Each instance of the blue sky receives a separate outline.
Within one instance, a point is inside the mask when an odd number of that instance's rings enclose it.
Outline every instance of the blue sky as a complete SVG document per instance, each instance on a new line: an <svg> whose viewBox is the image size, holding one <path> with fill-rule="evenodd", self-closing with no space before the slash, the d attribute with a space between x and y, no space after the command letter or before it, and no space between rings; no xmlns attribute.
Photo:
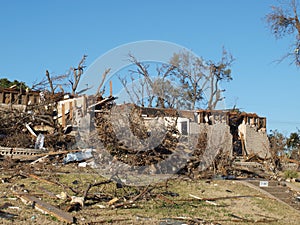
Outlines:
<svg viewBox="0 0 300 225"><path fill-rule="evenodd" d="M292 39L288 38L276 40L267 28L263 17L270 12L270 5L278 5L277 1L268 0L192 0L188 1L180 0L156 0L146 1L126 0L112 0L108 1L94 0L81 1L77 0L35 0L18 1L14 0L0 0L0 76L24 81L29 84L43 77L47 68L54 75L65 73L68 68L77 64L83 54L88 54L87 66L93 63L98 57L111 49L126 43L144 40L159 40L173 42L192 50L198 55L208 59L219 60L223 45L236 59L232 68L233 81L223 85L226 89L226 106L229 108L236 104L241 109L248 112L254 112L268 118L268 130L277 129L286 134L296 130L300 125L299 113L300 109L299 93L300 81L300 71L287 60L279 64L273 62L280 58L287 52Z"/></svg>

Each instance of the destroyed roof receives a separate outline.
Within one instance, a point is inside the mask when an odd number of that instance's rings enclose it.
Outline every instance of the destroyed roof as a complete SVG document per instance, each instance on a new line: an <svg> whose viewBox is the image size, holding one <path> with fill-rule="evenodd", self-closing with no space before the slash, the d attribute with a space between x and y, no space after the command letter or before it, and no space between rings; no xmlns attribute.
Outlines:
<svg viewBox="0 0 300 225"><path fill-rule="evenodd" d="M259 116L255 113L252 113L242 112L235 110L232 109L218 110L199 109L195 110L179 110L167 108L160 108L140 107L142 111L142 114L144 114L148 116L179 116L187 118L194 118L196 112L197 113L204 113L219 114L236 115L244 117L259 118L266 118L264 117Z"/></svg>
<svg viewBox="0 0 300 225"><path fill-rule="evenodd" d="M237 115L250 117L257 118L265 118L260 116L259 117L256 113L252 113L242 112L238 110L234 109L217 110L200 109L196 110L197 113L207 113L220 114L224 114Z"/></svg>

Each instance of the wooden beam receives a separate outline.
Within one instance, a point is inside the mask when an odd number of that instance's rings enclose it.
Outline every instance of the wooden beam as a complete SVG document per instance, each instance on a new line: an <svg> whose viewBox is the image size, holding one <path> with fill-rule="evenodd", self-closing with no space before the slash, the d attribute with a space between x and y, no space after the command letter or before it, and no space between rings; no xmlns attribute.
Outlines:
<svg viewBox="0 0 300 225"><path fill-rule="evenodd" d="M69 117L72 122L73 116L73 103L71 100L69 103Z"/></svg>
<svg viewBox="0 0 300 225"><path fill-rule="evenodd" d="M0 102L1 104L4 103L4 93L2 92L0 92Z"/></svg>
<svg viewBox="0 0 300 225"><path fill-rule="evenodd" d="M64 128L66 125L65 110L65 105L63 102L61 107L62 119L62 127Z"/></svg>
<svg viewBox="0 0 300 225"><path fill-rule="evenodd" d="M49 214L55 217L61 221L65 222L69 224L75 223L76 219L69 213L61 210L62 209L57 208L54 206L48 203L43 201L36 197L28 194L18 193L15 194L26 204L30 204L36 209L42 212L42 213Z"/></svg>
<svg viewBox="0 0 300 225"><path fill-rule="evenodd" d="M85 94L83 97L82 108L82 112L84 117L85 116L87 111L87 101L86 103L87 99Z"/></svg>
<svg viewBox="0 0 300 225"><path fill-rule="evenodd" d="M245 148L245 144L244 135L242 132L240 137L241 141L242 149L243 158L246 159L247 153Z"/></svg>
<svg viewBox="0 0 300 225"><path fill-rule="evenodd" d="M112 81L110 81L110 96L112 96Z"/></svg>

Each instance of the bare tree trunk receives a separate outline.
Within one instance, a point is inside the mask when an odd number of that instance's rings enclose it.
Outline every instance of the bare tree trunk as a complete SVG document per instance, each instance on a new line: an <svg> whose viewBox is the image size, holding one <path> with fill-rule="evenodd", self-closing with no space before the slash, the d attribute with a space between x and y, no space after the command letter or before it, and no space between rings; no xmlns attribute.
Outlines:
<svg viewBox="0 0 300 225"><path fill-rule="evenodd" d="M54 95L55 91L53 86L53 82L51 78L48 70L46 70L46 76L48 80L50 88L51 94Z"/></svg>
<svg viewBox="0 0 300 225"><path fill-rule="evenodd" d="M111 70L111 68L107 69L106 69L102 75L102 79L97 89L96 95L101 94L101 95L104 93L100 93L100 91L103 85L107 75L108 75Z"/></svg>
<svg viewBox="0 0 300 225"><path fill-rule="evenodd" d="M78 68L72 68L73 72L73 81L69 80L69 81L71 84L72 91L72 95L75 95L76 93L77 88L80 80L83 73L83 69L85 68L84 64L87 57L87 55L83 55L83 56L77 67Z"/></svg>

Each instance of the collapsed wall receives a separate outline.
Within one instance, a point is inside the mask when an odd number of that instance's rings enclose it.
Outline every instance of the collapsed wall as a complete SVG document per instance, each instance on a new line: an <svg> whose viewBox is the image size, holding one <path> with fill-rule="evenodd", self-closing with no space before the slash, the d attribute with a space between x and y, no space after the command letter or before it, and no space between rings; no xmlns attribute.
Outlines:
<svg viewBox="0 0 300 225"><path fill-rule="evenodd" d="M264 159L269 159L271 156L269 142L268 137L265 131L260 129L259 131L255 126L251 126L251 125L243 123L239 125L239 135L244 141L245 150L247 155L256 155L261 158Z"/></svg>
<svg viewBox="0 0 300 225"><path fill-rule="evenodd" d="M223 123L219 123L217 124L210 125L206 124L200 124L200 135L204 133L205 134L206 134L207 139L206 146L205 150L201 156L201 162L199 166L199 170L202 171L209 167L214 161L218 155L222 153L224 155L232 155L232 136L230 132L230 128L227 124Z"/></svg>

